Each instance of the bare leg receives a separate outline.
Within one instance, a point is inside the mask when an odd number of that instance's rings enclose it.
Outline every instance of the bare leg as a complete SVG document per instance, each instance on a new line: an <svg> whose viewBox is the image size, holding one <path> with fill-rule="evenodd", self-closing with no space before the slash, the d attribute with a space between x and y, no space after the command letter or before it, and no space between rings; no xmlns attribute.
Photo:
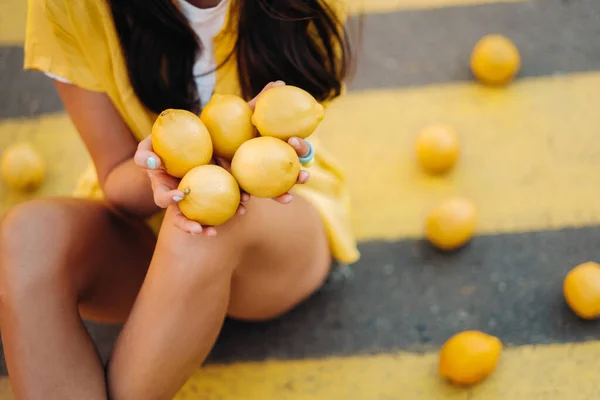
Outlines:
<svg viewBox="0 0 600 400"><path fill-rule="evenodd" d="M87 400L106 399L106 388L103 366L79 316L78 305L92 317L108 321L123 320L129 312L147 269L155 242L153 235L141 222L128 222L112 213L102 203L73 199L58 200L38 200L17 206L6 215L0 226L0 309L2 338L13 390L17 399L42 400Z"/></svg>
<svg viewBox="0 0 600 400"><path fill-rule="evenodd" d="M112 400L169 400L205 359L214 344L227 312L239 318L254 319L267 319L285 312L316 290L326 277L330 261L328 246L321 220L309 204L297 197L291 205L281 205L271 200L253 199L245 216L237 217L219 229L219 235L214 238L188 235L171 226L169 211L159 237L155 254L146 278L131 314L117 342L109 367L109 389Z"/></svg>

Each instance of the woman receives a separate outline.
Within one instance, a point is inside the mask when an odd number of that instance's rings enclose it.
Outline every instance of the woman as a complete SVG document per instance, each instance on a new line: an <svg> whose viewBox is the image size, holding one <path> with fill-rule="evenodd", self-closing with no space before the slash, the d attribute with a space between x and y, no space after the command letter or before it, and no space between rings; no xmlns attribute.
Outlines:
<svg viewBox="0 0 600 400"><path fill-rule="evenodd" d="M314 161L308 171L301 172L293 192L274 200L245 197L237 216L220 227L203 227L183 217L176 206L181 194L175 190L177 181L162 170L160 159L153 153L148 135L158 113L167 108L181 108L199 112L213 93L232 93L245 97L252 107L261 90L286 83L304 88L324 103L340 95L348 64L341 1L305 0L30 0L26 46L25 67L42 71L53 77L66 109L91 155L93 166L82 178L74 198L36 200L14 207L1 222L0 239L1 330L11 382L17 399L102 399L133 400L170 399L209 354L226 316L247 320L268 320L286 312L317 290L328 274L332 258L346 264L356 261L359 256L349 224L348 196L344 179L335 162L314 139L312 153L308 142L294 138L289 141L304 162ZM107 322L125 322L105 371L80 317Z"/></svg>

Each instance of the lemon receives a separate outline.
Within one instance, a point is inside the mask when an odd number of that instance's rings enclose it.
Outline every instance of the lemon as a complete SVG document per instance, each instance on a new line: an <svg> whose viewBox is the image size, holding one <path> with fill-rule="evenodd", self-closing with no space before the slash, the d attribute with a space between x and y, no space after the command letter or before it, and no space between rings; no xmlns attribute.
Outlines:
<svg viewBox="0 0 600 400"><path fill-rule="evenodd" d="M256 131L251 121L252 117L252 111L249 105L240 97L233 95L223 95L215 94L203 110L200 117L210 133L213 145L213 150L215 155L231 160L235 152L242 143L256 136Z"/></svg>
<svg viewBox="0 0 600 400"><path fill-rule="evenodd" d="M463 331L453 336L443 345L439 354L439 358L438 371L440 376L456 384L465 385L472 385L481 381L490 375L496 369L501 353L503 347L502 343L498 338L479 331Z"/></svg>
<svg viewBox="0 0 600 400"><path fill-rule="evenodd" d="M311 94L295 86L279 86L267 90L258 97L252 119L252 123L256 126L260 135L276 137L285 141L292 137L306 138L313 133L324 117L324 108Z"/></svg>
<svg viewBox="0 0 600 400"><path fill-rule="evenodd" d="M563 286L563 290L566 301L570 307L580 318L590 320L598 319L600 316L600 264L593 262L587 262L577 266L569 272L565 278Z"/></svg>
<svg viewBox="0 0 600 400"><path fill-rule="evenodd" d="M253 196L263 198L273 198L284 194L290 190L296 182L300 169L299 157L292 147L282 140L271 137L256 137L242 144L234 156L231 165L232 173L242 189Z"/></svg>
<svg viewBox="0 0 600 400"><path fill-rule="evenodd" d="M434 174L439 174L444 173L453 168L458 158L460 151L460 146L457 134L452 127L441 124L434 124L425 127L419 133L415 145L415 149L418 161L423 169L427 172Z"/></svg>
<svg viewBox="0 0 600 400"><path fill-rule="evenodd" d="M477 217L477 211L475 206L471 201L461 198L451 198L441 202L432 209L427 216L425 226L425 233L427 238L433 245L442 250L454 250L466 244L472 237L476 229Z"/></svg>
<svg viewBox="0 0 600 400"><path fill-rule="evenodd" d="M43 182L46 170L44 161L38 152L29 143L17 143L8 147L2 155L1 168L2 177L9 187L19 191L33 191L39 188Z"/></svg>
<svg viewBox="0 0 600 400"><path fill-rule="evenodd" d="M209 132L197 115L185 110L167 109L158 116L152 128L152 144L154 152L159 156L164 164L167 173L174 177L181 178L194 167L207 164L211 161L213 150L212 142Z"/></svg>
<svg viewBox="0 0 600 400"><path fill-rule="evenodd" d="M472 73L481 83L492 85L501 85L509 83L518 73L521 64L519 51L512 41L501 35L491 34L485 36L478 41L473 50L470 61Z"/></svg>
<svg viewBox="0 0 600 400"><path fill-rule="evenodd" d="M240 190L238 184L231 174L221 167L212 164L199 166L192 169L182 178L178 188L186 194L179 204L180 211L189 219L196 221L204 226L217 226L223 224L235 215L240 202Z"/></svg>

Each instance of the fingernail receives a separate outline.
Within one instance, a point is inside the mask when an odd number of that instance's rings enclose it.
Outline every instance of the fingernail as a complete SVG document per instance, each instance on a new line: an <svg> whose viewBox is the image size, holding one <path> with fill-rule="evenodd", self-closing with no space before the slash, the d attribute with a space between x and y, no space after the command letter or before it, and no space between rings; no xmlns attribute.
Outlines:
<svg viewBox="0 0 600 400"><path fill-rule="evenodd" d="M277 80L275 83L275 84L280 85L285 85L285 82L281 80Z"/></svg>
<svg viewBox="0 0 600 400"><path fill-rule="evenodd" d="M300 147L300 143L299 139L295 138L292 138L291 141L291 145L296 148L299 147Z"/></svg>
<svg viewBox="0 0 600 400"><path fill-rule="evenodd" d="M146 162L149 168L152 169L156 169L157 165L157 161L156 158L152 157L148 157L147 161Z"/></svg>
<svg viewBox="0 0 600 400"><path fill-rule="evenodd" d="M183 198L179 196L174 196L173 199L175 202L179 202L183 200Z"/></svg>

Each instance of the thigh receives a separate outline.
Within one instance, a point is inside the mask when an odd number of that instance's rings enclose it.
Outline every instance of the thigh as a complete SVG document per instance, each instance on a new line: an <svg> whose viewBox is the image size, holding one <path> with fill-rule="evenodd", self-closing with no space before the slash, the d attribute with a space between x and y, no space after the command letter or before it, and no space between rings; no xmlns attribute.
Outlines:
<svg viewBox="0 0 600 400"><path fill-rule="evenodd" d="M142 221L128 219L112 211L102 202L69 198L36 200L19 205L10 210L2 221L1 255L2 263L2 286L35 285L35 280L55 282L78 303L83 316L90 319L108 322L119 322L125 320L143 280L151 258L155 241L154 235Z"/></svg>
<svg viewBox="0 0 600 400"><path fill-rule="evenodd" d="M314 292L324 280L329 268L330 259L327 239L320 219L309 203L297 197L291 205L281 205L271 200L251 199L246 216L237 216L217 228L217 236L190 235L176 228L172 222L174 211L172 207L167 211L151 264L132 311L115 345L109 368L108 380L111 393L115 399L172 398L176 391L204 360L214 344L226 315L249 320L266 320L284 313Z"/></svg>
<svg viewBox="0 0 600 400"><path fill-rule="evenodd" d="M249 242L240 265L234 272L231 289L231 298L228 315L232 317L249 320L264 320L276 317L286 312L311 295L322 285L328 274L331 264L331 257L327 235L321 218L311 204L301 196L295 196L292 203L283 205L269 199L252 199L244 216L244 235L248 238Z"/></svg>

